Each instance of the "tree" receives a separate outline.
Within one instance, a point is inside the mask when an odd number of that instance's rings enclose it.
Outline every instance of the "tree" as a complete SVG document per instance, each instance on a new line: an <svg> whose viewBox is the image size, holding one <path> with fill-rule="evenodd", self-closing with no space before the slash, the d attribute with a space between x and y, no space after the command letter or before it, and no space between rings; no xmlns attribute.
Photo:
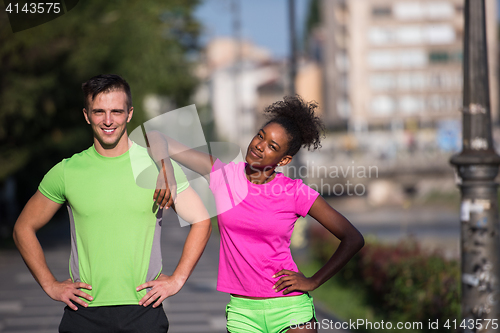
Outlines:
<svg viewBox="0 0 500 333"><path fill-rule="evenodd" d="M146 120L142 108L142 100L146 94L155 93L168 96L175 105L182 106L187 105L196 84L189 55L197 50L200 25L192 15L198 0L188 0L152 1L148 0L111 1L81 0L76 7L61 17L39 26L13 34L7 16L0 16L0 183L9 176L16 175L22 188L31 195L39 182L48 169L63 158L88 147L92 142L91 134L82 116L83 100L80 84L96 74L113 73L123 76L131 86L135 113L130 130Z"/></svg>

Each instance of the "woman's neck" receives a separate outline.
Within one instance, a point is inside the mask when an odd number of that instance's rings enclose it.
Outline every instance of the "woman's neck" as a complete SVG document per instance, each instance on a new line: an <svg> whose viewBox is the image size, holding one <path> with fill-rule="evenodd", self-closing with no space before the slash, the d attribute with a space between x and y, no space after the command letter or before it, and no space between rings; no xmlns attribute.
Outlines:
<svg viewBox="0 0 500 333"><path fill-rule="evenodd" d="M253 167L249 164L247 164L245 168L245 173L247 178L251 183L256 184L264 184L270 182L275 176L275 167L267 167L263 169Z"/></svg>

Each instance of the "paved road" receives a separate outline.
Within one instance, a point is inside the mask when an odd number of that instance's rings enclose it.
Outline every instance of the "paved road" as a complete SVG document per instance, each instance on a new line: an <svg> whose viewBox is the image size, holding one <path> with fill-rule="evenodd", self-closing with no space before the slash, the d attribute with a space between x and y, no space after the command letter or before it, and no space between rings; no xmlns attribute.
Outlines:
<svg viewBox="0 0 500 333"><path fill-rule="evenodd" d="M32 277L15 248L10 250L0 250L0 333L56 333L63 312L64 304L51 300L42 290ZM170 332L175 333L179 332L200 333L204 332L225 333L225 306L229 298L227 294L216 291L217 266L218 258L218 236L215 232L211 238L206 250L192 275L182 290L176 295L166 300L163 304L170 322ZM68 278L69 242L69 227L64 224L55 224L49 232L45 233L43 244L48 264L55 276L60 280ZM181 228L176 220L164 222L162 237L162 246L164 271L167 275L172 272L179 259L188 228ZM318 320L333 320L332 316L321 309L318 310ZM334 330L320 329L320 332L339 332Z"/></svg>

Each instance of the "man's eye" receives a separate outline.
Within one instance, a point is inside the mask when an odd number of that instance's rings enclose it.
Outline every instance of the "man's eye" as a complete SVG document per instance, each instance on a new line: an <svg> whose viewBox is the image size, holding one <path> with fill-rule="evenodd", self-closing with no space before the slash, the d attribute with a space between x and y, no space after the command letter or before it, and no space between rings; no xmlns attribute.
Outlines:
<svg viewBox="0 0 500 333"><path fill-rule="evenodd" d="M271 149L276 150L276 147L275 146L271 146L270 145Z"/></svg>

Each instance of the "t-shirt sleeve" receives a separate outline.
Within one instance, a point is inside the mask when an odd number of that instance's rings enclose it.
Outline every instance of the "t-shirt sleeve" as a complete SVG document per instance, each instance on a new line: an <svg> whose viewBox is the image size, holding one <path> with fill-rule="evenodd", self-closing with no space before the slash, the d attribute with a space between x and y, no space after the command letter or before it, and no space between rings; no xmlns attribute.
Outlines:
<svg viewBox="0 0 500 333"><path fill-rule="evenodd" d="M318 192L302 182L301 180L297 180L295 196L295 202L296 214L303 216L303 217L307 215L311 207L319 195Z"/></svg>
<svg viewBox="0 0 500 333"><path fill-rule="evenodd" d="M177 185L177 194L178 194L185 190L189 187L189 183L185 174L181 167L173 160L171 158L172 167L173 165L174 175Z"/></svg>
<svg viewBox="0 0 500 333"><path fill-rule="evenodd" d="M39 185L38 190L45 196L49 199L59 204L63 204L66 200L65 193L64 172L64 168L66 161L65 159L57 164L51 169L47 173L44 177Z"/></svg>
<svg viewBox="0 0 500 333"><path fill-rule="evenodd" d="M210 179L209 188L213 191L223 183L225 182L224 175L226 164L221 161L218 159L214 162L210 175Z"/></svg>

